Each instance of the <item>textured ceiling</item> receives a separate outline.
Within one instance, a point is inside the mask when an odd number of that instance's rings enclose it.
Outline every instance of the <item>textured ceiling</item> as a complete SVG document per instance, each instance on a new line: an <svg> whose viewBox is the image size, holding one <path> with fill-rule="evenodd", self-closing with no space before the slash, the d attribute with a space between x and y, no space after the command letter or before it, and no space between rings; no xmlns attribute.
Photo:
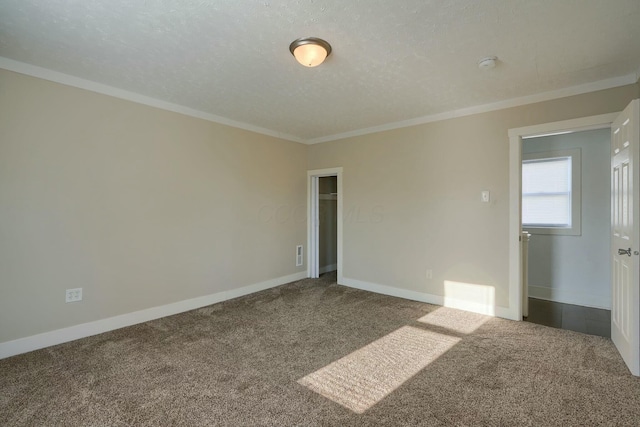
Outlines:
<svg viewBox="0 0 640 427"><path fill-rule="evenodd" d="M295 1L181 0L0 0L0 56L176 104L299 140L312 142L338 135L388 124L623 76L637 75L640 65L640 0L299 0ZM290 42L302 36L322 37L332 44L334 53L318 68L305 68L296 63L288 49ZM494 70L479 70L477 61L488 55L498 55L500 62Z"/></svg>

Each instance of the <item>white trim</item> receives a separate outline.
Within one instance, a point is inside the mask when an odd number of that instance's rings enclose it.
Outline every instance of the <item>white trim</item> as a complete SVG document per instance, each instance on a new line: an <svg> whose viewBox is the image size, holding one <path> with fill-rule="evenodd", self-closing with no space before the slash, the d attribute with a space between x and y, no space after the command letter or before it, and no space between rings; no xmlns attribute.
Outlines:
<svg viewBox="0 0 640 427"><path fill-rule="evenodd" d="M441 306L444 305L444 297L436 295L421 292L413 291L395 287L387 286L345 277L343 280L343 285L349 287L385 295L407 299Z"/></svg>
<svg viewBox="0 0 640 427"><path fill-rule="evenodd" d="M307 250L308 258L307 264L308 276L310 278L319 278L319 178L316 176L308 176L308 194L307 209L308 239L307 243L308 251Z"/></svg>
<svg viewBox="0 0 640 427"><path fill-rule="evenodd" d="M588 93L637 83L638 79L635 73L623 76L570 87L497 102L464 108L447 112L371 127L307 140L306 144L314 144L326 142L374 133L434 122L515 107Z"/></svg>
<svg viewBox="0 0 640 427"><path fill-rule="evenodd" d="M520 239L522 231L521 220L521 184L522 138L569 130L578 131L608 128L619 113L606 114L550 123L518 128L509 129L508 133L509 139L509 275L509 304L510 318L522 320L522 281L521 248Z"/></svg>
<svg viewBox="0 0 640 427"><path fill-rule="evenodd" d="M561 89L506 100L487 104L479 105L421 117L331 135L308 139L298 137L208 113L99 83L0 56L0 68L15 72L98 93L165 110L273 137L310 145L374 133L488 112L598 91L637 83L640 78L640 69L632 74Z"/></svg>
<svg viewBox="0 0 640 427"><path fill-rule="evenodd" d="M521 235L522 231L521 222L521 200L520 196L521 186L521 162L522 140L521 135L510 136L509 155L509 191L510 195L509 208L509 306L511 319L522 320L522 280ZM517 234L514 237L514 229Z"/></svg>
<svg viewBox="0 0 640 427"><path fill-rule="evenodd" d="M605 114L547 123L518 128L509 129L508 134L510 138L519 136L526 139L527 138L557 134L568 131L575 132L608 128L618 115L618 113L609 113Z"/></svg>
<svg viewBox="0 0 640 427"><path fill-rule="evenodd" d="M337 263L335 264L333 264L322 267L319 268L319 274L323 274L327 272L336 271L337 269Z"/></svg>
<svg viewBox="0 0 640 427"><path fill-rule="evenodd" d="M565 289L566 290L555 289L549 286L530 286L528 287L529 293L529 297L561 303L602 309L611 310L611 296L609 295L605 297L591 294L586 294L577 290Z"/></svg>
<svg viewBox="0 0 640 427"><path fill-rule="evenodd" d="M345 286L358 289L390 296L432 304L441 306L445 306L445 297L426 293L362 281L345 277L342 284ZM511 311L505 307L495 306L488 306L482 303L478 303L447 298L447 307L484 314L491 313L498 317L515 320L511 315Z"/></svg>
<svg viewBox="0 0 640 427"><path fill-rule="evenodd" d="M305 143L303 139L287 134L219 116L176 104L107 85L87 80L59 72L10 59L0 56L0 68L26 75L50 81L133 102L201 119L220 124L294 142Z"/></svg>
<svg viewBox="0 0 640 427"><path fill-rule="evenodd" d="M160 306L90 322L52 331L6 342L0 343L0 359L79 339L156 319L192 310L213 304L261 291L306 278L305 271L234 289Z"/></svg>
<svg viewBox="0 0 640 427"><path fill-rule="evenodd" d="M337 176L337 277L337 283L342 285L343 277L343 179L343 167L332 168L312 170L307 170L308 183L307 187L308 191L307 200L307 252L308 256L307 263L307 277L313 277L312 274L317 266L317 251L313 251L317 244L314 229L313 206L315 206L313 198L318 196L318 188L317 181L319 177Z"/></svg>

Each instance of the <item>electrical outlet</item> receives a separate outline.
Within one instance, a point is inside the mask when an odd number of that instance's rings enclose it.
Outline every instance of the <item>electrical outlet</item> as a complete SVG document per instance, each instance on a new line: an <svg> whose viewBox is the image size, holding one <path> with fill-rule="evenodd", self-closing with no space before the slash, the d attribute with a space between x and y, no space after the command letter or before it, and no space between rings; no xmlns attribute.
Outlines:
<svg viewBox="0 0 640 427"><path fill-rule="evenodd" d="M433 271L431 269L427 269L426 272L426 278L428 279L432 279L433 277Z"/></svg>
<svg viewBox="0 0 640 427"><path fill-rule="evenodd" d="M481 192L481 198L482 202L487 203L491 202L490 201L490 191L486 190L485 190Z"/></svg>
<svg viewBox="0 0 640 427"><path fill-rule="evenodd" d="M65 302L67 303L81 301L82 299L82 288L76 288L72 289L67 289L65 293Z"/></svg>

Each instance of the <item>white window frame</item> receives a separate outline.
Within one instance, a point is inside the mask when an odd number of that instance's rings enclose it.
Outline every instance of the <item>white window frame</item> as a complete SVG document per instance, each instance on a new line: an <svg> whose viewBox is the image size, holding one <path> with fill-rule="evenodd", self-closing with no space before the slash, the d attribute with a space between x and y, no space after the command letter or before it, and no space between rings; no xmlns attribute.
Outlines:
<svg viewBox="0 0 640 427"><path fill-rule="evenodd" d="M560 158L571 158L571 227L550 227L522 224L523 229L533 234L548 235L571 235L576 236L581 235L581 150L578 148L574 149L552 151L533 153L522 153L522 162L533 160L540 160Z"/></svg>

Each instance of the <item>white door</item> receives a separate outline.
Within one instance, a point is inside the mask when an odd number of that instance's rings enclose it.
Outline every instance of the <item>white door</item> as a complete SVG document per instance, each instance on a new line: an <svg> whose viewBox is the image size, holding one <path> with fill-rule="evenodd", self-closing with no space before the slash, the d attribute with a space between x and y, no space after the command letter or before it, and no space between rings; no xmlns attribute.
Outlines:
<svg viewBox="0 0 640 427"><path fill-rule="evenodd" d="M633 375L640 376L640 269L640 232L640 176L639 169L640 155L640 100L634 100L616 119L612 125L612 274L612 291L611 336L613 341Z"/></svg>

